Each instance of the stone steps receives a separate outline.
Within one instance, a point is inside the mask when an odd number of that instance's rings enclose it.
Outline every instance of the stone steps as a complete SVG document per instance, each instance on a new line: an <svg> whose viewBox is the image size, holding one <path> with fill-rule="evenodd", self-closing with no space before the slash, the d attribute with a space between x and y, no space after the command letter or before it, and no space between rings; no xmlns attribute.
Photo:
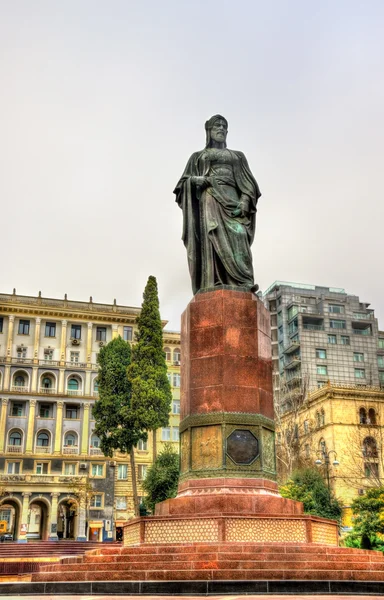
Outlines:
<svg viewBox="0 0 384 600"><path fill-rule="evenodd" d="M358 550L314 544L297 545L291 544L224 544L213 544L146 545L135 547L106 547L90 550L84 556L64 558L59 563L41 566L39 573L32 574L32 581L37 582L72 581L148 581L267 580L339 580L384 581L384 555L380 552Z"/></svg>

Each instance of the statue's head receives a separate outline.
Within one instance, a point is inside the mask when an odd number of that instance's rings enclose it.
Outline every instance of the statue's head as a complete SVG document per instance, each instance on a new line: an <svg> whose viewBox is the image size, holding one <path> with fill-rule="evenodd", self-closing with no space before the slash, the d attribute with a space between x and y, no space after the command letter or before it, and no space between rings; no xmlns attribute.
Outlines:
<svg viewBox="0 0 384 600"><path fill-rule="evenodd" d="M223 116L219 115L214 115L205 123L206 135L206 147L210 147L212 145L212 141L217 143L222 144L226 147L226 140L228 129L228 122Z"/></svg>

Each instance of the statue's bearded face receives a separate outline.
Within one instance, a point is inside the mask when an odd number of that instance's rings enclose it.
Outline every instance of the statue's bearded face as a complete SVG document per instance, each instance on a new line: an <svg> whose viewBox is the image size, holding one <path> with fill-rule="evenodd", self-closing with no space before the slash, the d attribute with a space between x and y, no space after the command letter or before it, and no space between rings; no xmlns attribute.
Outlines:
<svg viewBox="0 0 384 600"><path fill-rule="evenodd" d="M211 140L212 140L218 143L225 143L226 141L227 133L227 129L226 122L221 119L217 119L214 123L211 129L210 134Z"/></svg>

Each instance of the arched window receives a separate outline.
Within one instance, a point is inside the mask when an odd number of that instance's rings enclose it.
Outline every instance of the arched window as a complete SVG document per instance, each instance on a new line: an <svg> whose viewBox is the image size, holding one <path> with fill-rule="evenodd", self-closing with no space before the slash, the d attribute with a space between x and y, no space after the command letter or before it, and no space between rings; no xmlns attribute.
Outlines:
<svg viewBox="0 0 384 600"><path fill-rule="evenodd" d="M9 435L9 444L15 446L21 446L22 440L22 436L20 432L18 431L11 431Z"/></svg>
<svg viewBox="0 0 384 600"><path fill-rule="evenodd" d="M359 420L360 424L366 424L367 422L367 416L365 408L360 408L359 413Z"/></svg>
<svg viewBox="0 0 384 600"><path fill-rule="evenodd" d="M321 439L319 443L319 449L320 453L324 456L326 453L326 443L324 439Z"/></svg>
<svg viewBox="0 0 384 600"><path fill-rule="evenodd" d="M320 426L324 426L325 424L325 413L324 409L322 409L320 415Z"/></svg>
<svg viewBox="0 0 384 600"><path fill-rule="evenodd" d="M321 422L320 413L318 412L316 412L316 422L317 428L321 427Z"/></svg>
<svg viewBox="0 0 384 600"><path fill-rule="evenodd" d="M100 448L100 439L97 435L93 434L91 438L91 448Z"/></svg>
<svg viewBox="0 0 384 600"><path fill-rule="evenodd" d="M42 383L42 387L46 389L49 389L53 387L53 385L52 378L47 376L43 378Z"/></svg>
<svg viewBox="0 0 384 600"><path fill-rule="evenodd" d="M14 384L17 387L24 387L25 385L25 377L22 375L18 375L15 377Z"/></svg>
<svg viewBox="0 0 384 600"><path fill-rule="evenodd" d="M176 363L180 363L181 357L181 353L179 348L175 348L173 352L173 361Z"/></svg>
<svg viewBox="0 0 384 600"><path fill-rule="evenodd" d="M363 444L363 456L365 457L374 458L378 458L378 452L376 442L374 438L369 436L364 439Z"/></svg>
<svg viewBox="0 0 384 600"><path fill-rule="evenodd" d="M67 433L66 432L64 439L64 446L77 446L77 435L71 432Z"/></svg>
<svg viewBox="0 0 384 600"><path fill-rule="evenodd" d="M169 362L171 361L171 349L167 347L165 349L164 347L165 357L166 361Z"/></svg>
<svg viewBox="0 0 384 600"><path fill-rule="evenodd" d="M79 381L75 378L71 378L68 380L68 384L67 386L69 391L75 391L79 390Z"/></svg>
<svg viewBox="0 0 384 600"><path fill-rule="evenodd" d="M371 408L370 408L368 412L368 422L373 425L376 425L377 423L376 413L375 409Z"/></svg>
<svg viewBox="0 0 384 600"><path fill-rule="evenodd" d="M93 382L93 388L95 393L98 393L99 388L98 385L98 381L96 377Z"/></svg>
<svg viewBox="0 0 384 600"><path fill-rule="evenodd" d="M37 437L37 446L40 447L48 447L49 445L49 438L50 440L48 433L44 432L40 432Z"/></svg>

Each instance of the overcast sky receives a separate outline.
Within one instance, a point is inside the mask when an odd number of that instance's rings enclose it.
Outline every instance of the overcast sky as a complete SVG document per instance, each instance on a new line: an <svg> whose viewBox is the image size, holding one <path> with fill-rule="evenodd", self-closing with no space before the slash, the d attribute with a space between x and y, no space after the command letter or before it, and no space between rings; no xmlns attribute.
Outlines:
<svg viewBox="0 0 384 600"><path fill-rule="evenodd" d="M151 274L158 278L162 317L169 320L169 329L179 329L180 314L192 296L185 252L181 239L182 214L174 201L173 190L191 153L204 147L204 121L219 112L229 120L228 147L244 151L262 192L253 252L256 280L264 290L276 279L344 288L373 306L384 330L383 258L384 242L383 155L384 133L384 2L380 0L219 0L0 0L0 109L1 291L36 295L41 289L43 296L85 300L140 305L147 277Z"/></svg>

